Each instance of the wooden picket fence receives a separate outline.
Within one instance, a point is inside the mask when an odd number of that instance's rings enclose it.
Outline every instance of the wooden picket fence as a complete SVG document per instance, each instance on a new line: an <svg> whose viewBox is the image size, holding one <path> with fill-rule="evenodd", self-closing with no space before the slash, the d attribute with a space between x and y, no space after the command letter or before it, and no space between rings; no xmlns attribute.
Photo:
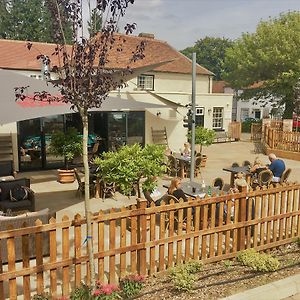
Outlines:
<svg viewBox="0 0 300 300"><path fill-rule="evenodd" d="M281 130L277 130L267 126L265 126L263 130L263 138L266 145L271 149L275 149L294 152L300 152L300 133L298 132L285 132Z"/></svg>
<svg viewBox="0 0 300 300"><path fill-rule="evenodd" d="M254 141L260 141L262 137L262 124L260 123L252 123L251 126L251 140Z"/></svg>
<svg viewBox="0 0 300 300"><path fill-rule="evenodd" d="M126 273L152 274L193 259L199 259L206 263L233 258L238 251L248 248L254 248L261 251L271 249L290 242L300 235L300 184L289 184L237 194L222 194L217 197L190 200L186 202L163 204L157 207L153 206L146 208L146 200L138 200L137 206L101 212L93 216L93 240L97 279L103 282L116 282ZM23 299L28 300L32 294L48 292L53 296L69 295L71 290L80 285L82 281L89 283L88 258L86 247L86 220L78 215L72 220L65 216L60 222L52 218L48 225L37 221L36 226L12 229L0 232L0 242L7 247L7 264L0 263L0 299L17 299L18 295ZM21 239L23 260L15 262L15 239ZM50 245L50 256L42 257L42 247L45 234L49 235ZM29 236L35 238L35 259L29 259Z"/></svg>

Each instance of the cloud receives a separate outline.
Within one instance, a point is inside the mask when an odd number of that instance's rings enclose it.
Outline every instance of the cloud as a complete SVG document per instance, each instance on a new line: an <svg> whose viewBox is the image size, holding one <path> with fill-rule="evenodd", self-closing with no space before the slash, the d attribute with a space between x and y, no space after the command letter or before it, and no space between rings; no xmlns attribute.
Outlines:
<svg viewBox="0 0 300 300"><path fill-rule="evenodd" d="M135 0L135 1L134 5L138 8L154 8L158 7L162 5L162 0Z"/></svg>

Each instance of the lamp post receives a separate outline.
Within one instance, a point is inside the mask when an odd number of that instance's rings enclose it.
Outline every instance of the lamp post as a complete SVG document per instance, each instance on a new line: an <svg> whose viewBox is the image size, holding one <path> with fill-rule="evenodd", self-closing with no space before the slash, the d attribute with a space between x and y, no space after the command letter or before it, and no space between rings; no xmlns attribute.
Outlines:
<svg viewBox="0 0 300 300"><path fill-rule="evenodd" d="M191 170L190 177L190 181L194 181L195 161L195 120L196 100L196 55L195 51L192 55L192 112L191 137L191 163L190 172Z"/></svg>

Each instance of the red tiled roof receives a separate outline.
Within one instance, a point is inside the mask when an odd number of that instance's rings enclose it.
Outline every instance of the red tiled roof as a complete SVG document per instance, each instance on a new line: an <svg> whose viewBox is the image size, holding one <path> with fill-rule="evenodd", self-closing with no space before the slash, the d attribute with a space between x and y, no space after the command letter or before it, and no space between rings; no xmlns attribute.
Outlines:
<svg viewBox="0 0 300 300"><path fill-rule="evenodd" d="M124 46L122 51L117 51L117 46L121 43L117 41L109 55L109 63L107 64L107 68L125 68L129 65L129 61L132 56L132 53L140 43L143 40L147 42L144 59L130 64L130 67L135 68L167 61L169 62L154 69L154 71L161 72L179 73L190 74L192 70L192 64L190 60L168 44L166 42L150 38L120 35L117 35L121 37L122 43L125 40ZM56 45L54 44L34 42L34 45L31 50L27 50L25 41L8 40L0 39L0 68L7 69L32 70L41 70L41 63L36 58L39 53L44 54L49 56L53 64L58 64L54 61L58 58L52 55L52 54ZM210 71L199 65L197 65L197 74L208 75L214 75Z"/></svg>

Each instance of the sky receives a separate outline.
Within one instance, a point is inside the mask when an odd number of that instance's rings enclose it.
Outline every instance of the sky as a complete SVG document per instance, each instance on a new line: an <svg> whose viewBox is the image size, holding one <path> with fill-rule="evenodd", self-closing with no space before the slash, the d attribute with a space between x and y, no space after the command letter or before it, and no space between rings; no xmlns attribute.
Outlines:
<svg viewBox="0 0 300 300"><path fill-rule="evenodd" d="M266 20L270 17L278 16L281 12L285 12L291 10L296 10L300 11L300 0L135 0L135 4L128 8L124 21L133 22L137 22L137 29L134 34L142 32L154 33L156 39L164 40L179 50L183 49L194 44L197 40L206 36L223 37L234 39L239 37L244 32L254 32L257 24L261 19Z"/></svg>

